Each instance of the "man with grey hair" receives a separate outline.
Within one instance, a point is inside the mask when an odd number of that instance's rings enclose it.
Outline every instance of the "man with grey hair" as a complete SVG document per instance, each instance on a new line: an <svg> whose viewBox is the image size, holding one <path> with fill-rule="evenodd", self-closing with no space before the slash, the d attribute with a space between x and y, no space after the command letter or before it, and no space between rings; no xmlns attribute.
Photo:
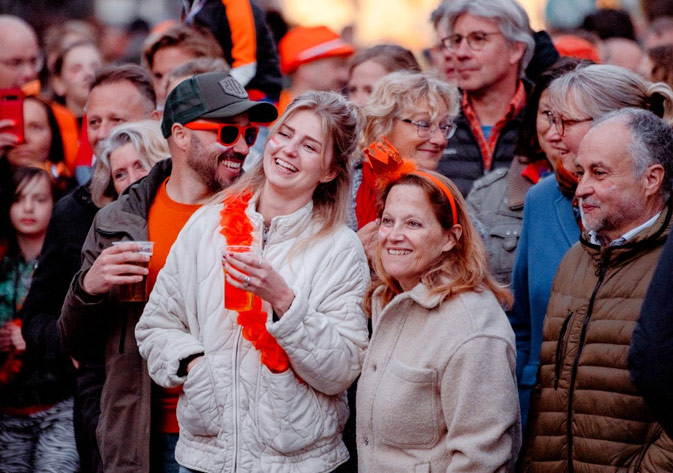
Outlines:
<svg viewBox="0 0 673 473"><path fill-rule="evenodd" d="M446 4L448 35L440 40L444 48L451 52L457 77L457 85L463 90L462 111L457 120L457 131L450 140L437 170L453 180L465 196L471 188L474 181L496 167L507 167L511 163L520 125L520 117L526 104L526 91L522 79L523 73L534 53L535 43L526 12L515 0L458 0Z"/></svg>
<svg viewBox="0 0 673 473"><path fill-rule="evenodd" d="M612 471L656 472L673 471L673 441L655 418L639 388L630 379L627 361L633 330L658 259L671 228L671 192L673 169L673 130L662 120L649 111L627 108L609 114L597 121L581 142L575 162L579 182L576 192L580 204L584 233L563 259L556 275L544 323L539 375L529 415L528 434L520 460L522 471L551 473L580 471L584 473Z"/></svg>

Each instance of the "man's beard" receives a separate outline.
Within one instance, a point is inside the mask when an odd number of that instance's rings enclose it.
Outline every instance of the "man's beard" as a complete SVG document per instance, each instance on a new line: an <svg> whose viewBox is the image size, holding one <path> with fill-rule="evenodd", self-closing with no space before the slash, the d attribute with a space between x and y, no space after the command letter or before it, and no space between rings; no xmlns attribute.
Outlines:
<svg viewBox="0 0 673 473"><path fill-rule="evenodd" d="M218 177L218 171L220 163L227 159L233 159L243 162L247 157L231 149L226 150L216 157L204 146L198 137L193 136L192 147L187 157L187 164L197 175L202 182L207 188L212 195L224 189L233 183L224 178Z"/></svg>

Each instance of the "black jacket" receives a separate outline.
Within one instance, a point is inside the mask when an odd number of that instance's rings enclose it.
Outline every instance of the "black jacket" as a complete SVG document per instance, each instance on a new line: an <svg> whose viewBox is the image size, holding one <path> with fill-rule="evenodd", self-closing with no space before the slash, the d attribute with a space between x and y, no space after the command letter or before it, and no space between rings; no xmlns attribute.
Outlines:
<svg viewBox="0 0 673 473"><path fill-rule="evenodd" d="M85 184L59 200L54 207L41 253L31 286L22 309L22 331L27 344L27 352L40 368L35 373L37 383L33 386L31 398L45 404L56 402L74 394L75 399L74 412L75 432L82 470L90 472L102 471L95 439L95 432L100 411L100 396L105 376L102 360L102 346L100 359L93 358L82 360L75 376L72 362L64 350L58 336L56 325L71 280L81 265L81 249L98 208L92 201L89 185Z"/></svg>
<svg viewBox="0 0 673 473"><path fill-rule="evenodd" d="M256 74L246 86L246 89L256 89L265 93L271 101L277 102L279 98L282 84L277 48L267 25L264 10L253 1L250 2L254 19L256 37L248 39L256 41ZM224 51L226 62L231 65L233 61L232 52L233 44L230 25L225 6L221 0L207 0L202 8L194 18L194 23L207 28L214 34Z"/></svg>
<svg viewBox="0 0 673 473"><path fill-rule="evenodd" d="M644 301L641 312L632 336L628 362L631 380L639 389L657 420L667 432L669 436L673 436L673 300L673 238L669 237L664 247Z"/></svg>
<svg viewBox="0 0 673 473"><path fill-rule="evenodd" d="M437 171L451 179L465 198L471 189L474 181L485 175L482 154L478 143L470 128L467 118L462 111L456 120L456 130L454 135L449 141L442 157L438 165ZM520 128L525 107L518 115L504 125L500 132L493 155L491 170L502 167L509 167L514 156Z"/></svg>

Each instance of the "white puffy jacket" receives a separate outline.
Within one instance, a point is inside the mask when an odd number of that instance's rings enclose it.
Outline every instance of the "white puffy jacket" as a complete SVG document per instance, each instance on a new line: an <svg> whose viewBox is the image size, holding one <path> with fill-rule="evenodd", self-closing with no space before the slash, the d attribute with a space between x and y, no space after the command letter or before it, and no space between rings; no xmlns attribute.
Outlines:
<svg viewBox="0 0 673 473"><path fill-rule="evenodd" d="M343 225L326 237L304 244L307 238L317 233L317 226L311 221L312 207L310 203L291 215L273 218L262 255L283 277L296 294L292 305L279 321L273 323L269 306L267 328L288 355L293 369L305 382L298 381L291 370L276 375L261 364L259 352L242 336L236 313L223 308L224 280L220 249L226 242L220 231L220 205L202 208L185 226L173 246L135 331L141 355L146 358L152 380L164 387L184 386L176 410L181 431L175 455L181 465L204 472L304 472L308 473L329 472L348 459L348 453L340 436L349 414L345 392L360 372L368 339L365 317L362 309L364 293L369 281L369 269L359 238ZM251 201L247 211L254 228L254 242L262 241L263 219ZM184 378L177 375L180 360L201 352L206 354Z"/></svg>

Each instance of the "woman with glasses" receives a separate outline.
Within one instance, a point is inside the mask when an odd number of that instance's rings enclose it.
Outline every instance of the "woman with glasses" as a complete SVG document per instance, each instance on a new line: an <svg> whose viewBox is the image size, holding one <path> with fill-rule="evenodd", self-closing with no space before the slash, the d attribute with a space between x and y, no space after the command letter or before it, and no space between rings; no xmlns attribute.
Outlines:
<svg viewBox="0 0 673 473"><path fill-rule="evenodd" d="M352 156L360 126L355 106L338 94L330 92L306 92L295 99L271 129L260 163L190 220L179 235L158 278L135 332L141 355L147 359L150 376L163 387L183 386L177 411L181 431L175 454L184 471L213 472L331 472L349 459L341 436L348 414L346 390L359 374L367 342L367 331L362 302L369 279L369 269L359 241L345 225ZM227 245L248 245L252 253L236 253ZM242 304L233 305L232 296L245 290Z"/></svg>
<svg viewBox="0 0 673 473"><path fill-rule="evenodd" d="M454 132L454 119L459 111L459 95L456 87L423 73L395 72L380 80L363 109L365 123L360 143L362 150L385 137L400 153L403 157L415 161L419 168L432 171L436 169L449 138ZM362 231L365 226L375 220L377 215L377 191L375 178L368 166L364 166L361 183L357 191L355 206L358 227L363 243L376 233L377 224L370 225Z"/></svg>
<svg viewBox="0 0 673 473"><path fill-rule="evenodd" d="M542 327L553 280L560 262L567 251L579 238L581 221L577 205L573 202L577 184L574 161L581 141L592 125L592 121L614 110L627 107L646 108L673 125L673 91L664 83L652 83L626 69L615 65L582 65L554 80L547 90L547 108L539 123L538 134L546 144L544 149L550 162L554 167L555 175L544 178L527 193L524 205L523 224L513 271L512 284L515 300L510 317L517 339L517 370L523 421L526 422L530 393L536 382L542 336Z"/></svg>

